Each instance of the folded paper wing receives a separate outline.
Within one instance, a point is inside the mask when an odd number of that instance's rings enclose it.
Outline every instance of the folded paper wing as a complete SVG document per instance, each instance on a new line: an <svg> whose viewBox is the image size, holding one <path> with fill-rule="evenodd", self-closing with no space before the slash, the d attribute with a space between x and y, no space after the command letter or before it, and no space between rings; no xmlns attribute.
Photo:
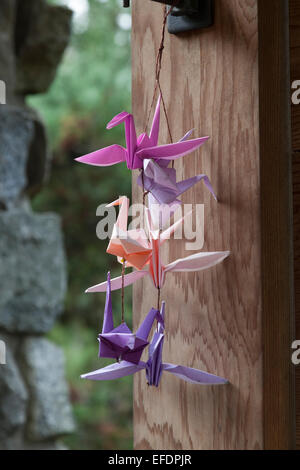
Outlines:
<svg viewBox="0 0 300 470"><path fill-rule="evenodd" d="M187 367L167 363L163 363L162 368L164 372L168 372L185 381L191 383L201 385L220 385L229 384L228 380L225 379L212 374L207 373L203 371Z"/></svg>
<svg viewBox="0 0 300 470"><path fill-rule="evenodd" d="M133 272L125 275L124 278L124 287L126 287L133 284L140 279L148 275L148 271L135 271ZM89 288L84 292L88 293L92 293L105 292L107 288L107 281L106 281ZM111 290L113 291L118 290L122 288L122 276L117 277L111 280Z"/></svg>
<svg viewBox="0 0 300 470"><path fill-rule="evenodd" d="M208 269L220 263L229 256L230 252L228 250L224 252L200 252L185 258L177 260L169 264L165 268L165 273L170 272L195 272Z"/></svg>
<svg viewBox="0 0 300 470"><path fill-rule="evenodd" d="M147 275L149 275L154 283L155 287L162 287L165 280L165 275L169 272L196 272L208 269L220 263L228 257L230 253L229 251L222 252L201 252L182 259L177 260L165 266L165 267L161 265L160 255L158 251L152 259L148 270L136 271L133 272L124 276L124 286L126 287L133 284ZM103 282L86 290L86 293L106 292L107 282ZM111 281L111 290L119 290L122 286L122 276L115 278Z"/></svg>
<svg viewBox="0 0 300 470"><path fill-rule="evenodd" d="M187 141L180 141L175 143L151 147L144 148L138 151L136 155L142 162L145 158L149 158L158 160L163 159L170 160L174 160L184 156L194 151L203 145L209 138L208 136L200 138L194 139Z"/></svg>
<svg viewBox="0 0 300 470"><path fill-rule="evenodd" d="M111 166L126 161L127 157L127 151L120 145L115 144L110 146L93 152L83 156L75 159L76 161L90 165L97 166Z"/></svg>
<svg viewBox="0 0 300 470"><path fill-rule="evenodd" d="M94 380L111 380L118 379L123 377L132 375L141 370L145 369L146 365L142 360L138 365L136 365L126 361L122 361L119 363L115 363L105 367L86 374L81 375L81 378L85 379Z"/></svg>

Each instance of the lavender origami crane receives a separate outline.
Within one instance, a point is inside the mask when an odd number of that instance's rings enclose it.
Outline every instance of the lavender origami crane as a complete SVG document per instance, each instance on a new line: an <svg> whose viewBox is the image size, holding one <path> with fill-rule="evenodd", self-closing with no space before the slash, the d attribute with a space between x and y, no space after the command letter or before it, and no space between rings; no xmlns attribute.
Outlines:
<svg viewBox="0 0 300 470"><path fill-rule="evenodd" d="M111 296L110 272L108 273L107 280L107 289L102 332L98 337L99 343L99 357L114 358L119 361L124 360L136 364L138 364L144 349L149 344L148 337L155 319L158 321L163 322L159 312L152 308L134 335L125 323L123 323L114 329Z"/></svg>
<svg viewBox="0 0 300 470"><path fill-rule="evenodd" d="M162 358L164 338L164 320L165 304L163 301L160 313L157 309L156 312L158 316L160 314L161 321L158 324L158 328L155 332L149 347L148 362L139 361L136 365L129 361L122 361L80 376L82 378L92 380L112 380L135 374L141 370L145 370L148 385L158 387L163 373L167 372L187 382L200 385L223 385L229 383L226 379L192 368L162 362Z"/></svg>
<svg viewBox="0 0 300 470"><path fill-rule="evenodd" d="M164 160L168 162L183 156L197 149L207 141L210 137L203 137L186 141L182 140L176 143L158 146L158 142L160 118L160 99L159 97L155 112L152 127L149 137L145 132L137 138L133 116L127 112L122 112L113 118L107 125L108 130L124 122L125 126L125 131L126 149L119 145L114 144L78 158L76 160L90 165L101 166L111 166L125 161L129 170L142 169L144 159L153 159L160 162Z"/></svg>
<svg viewBox="0 0 300 470"><path fill-rule="evenodd" d="M152 194L159 204L170 204L177 200L178 197L197 183L202 180L213 196L217 201L217 198L211 185L209 178L204 174L198 175L182 181L180 182L176 182L176 170L173 168L163 168L157 163L152 160L146 159L144 162L144 170L143 175L140 175L138 179L138 184L144 188L144 190Z"/></svg>

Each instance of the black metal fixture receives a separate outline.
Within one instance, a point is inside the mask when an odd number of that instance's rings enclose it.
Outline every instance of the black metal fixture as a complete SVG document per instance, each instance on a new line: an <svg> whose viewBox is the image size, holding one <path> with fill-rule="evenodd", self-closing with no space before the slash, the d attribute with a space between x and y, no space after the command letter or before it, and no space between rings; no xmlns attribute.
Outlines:
<svg viewBox="0 0 300 470"><path fill-rule="evenodd" d="M174 34L205 28L212 26L214 22L214 0L151 0L153 1L165 4L171 6L175 5L171 13L168 17L168 29L169 33ZM130 0L123 0L124 7L130 7Z"/></svg>

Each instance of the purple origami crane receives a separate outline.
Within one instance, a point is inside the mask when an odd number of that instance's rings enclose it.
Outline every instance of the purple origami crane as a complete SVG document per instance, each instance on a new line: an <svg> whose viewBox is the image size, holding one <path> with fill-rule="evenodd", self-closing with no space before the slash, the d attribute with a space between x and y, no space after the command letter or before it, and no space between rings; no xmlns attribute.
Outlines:
<svg viewBox="0 0 300 470"><path fill-rule="evenodd" d="M102 333L98 335L99 345L99 357L114 358L119 361L122 360L128 361L135 364L139 363L143 351L149 343L147 340L155 319L158 321L162 321L160 314L161 313L154 309L150 310L150 311L134 335L125 323L123 323L114 329L111 296L111 290L110 273L108 273L107 280L106 302L105 306Z"/></svg>
<svg viewBox="0 0 300 470"><path fill-rule="evenodd" d="M142 169L144 159L153 159L159 161L166 161L168 165L170 160L174 160L187 154L197 149L207 141L210 137L205 137L194 139L188 141L182 140L176 143L158 146L158 142L160 118L160 97L155 111L152 127L149 137L145 132L137 138L133 116L127 112L122 112L113 118L107 125L108 130L124 122L125 126L125 132L126 148L115 144L104 148L83 156L76 159L77 161L91 165L100 166L108 166L117 164L125 161L129 170Z"/></svg>
<svg viewBox="0 0 300 470"><path fill-rule="evenodd" d="M162 357L164 338L164 320L165 304L163 301L160 313L157 309L155 314L160 315L161 319L158 323L158 329L154 334L149 349L149 357L146 363L142 361L136 364L124 360L119 363L115 363L101 369L82 375L81 378L92 380L112 380L135 374L135 373L145 369L147 381L150 386L158 387L162 376L162 372L168 372L187 382L202 385L223 385L229 383L226 379L192 368L162 362Z"/></svg>
<svg viewBox="0 0 300 470"><path fill-rule="evenodd" d="M173 168L164 168L152 160L146 159L144 162L144 170L143 175L141 174L137 180L138 184L144 188L144 190L152 194L159 204L172 204L174 201L181 203L177 198L189 189L202 180L213 196L217 201L217 198L211 185L209 178L204 174L198 175L182 181L180 182L176 182L176 170Z"/></svg>
<svg viewBox="0 0 300 470"><path fill-rule="evenodd" d="M137 182L144 190L151 194L158 203L164 205L170 205L175 203L180 204L182 203L177 198L182 194L202 180L213 196L217 202L217 198L209 179L204 173L179 182L176 179L176 170L173 168L168 168L169 162L168 160L159 160L155 161L150 159L145 159L143 163L143 171L138 178ZM179 142L184 142L191 135L192 131L191 129Z"/></svg>

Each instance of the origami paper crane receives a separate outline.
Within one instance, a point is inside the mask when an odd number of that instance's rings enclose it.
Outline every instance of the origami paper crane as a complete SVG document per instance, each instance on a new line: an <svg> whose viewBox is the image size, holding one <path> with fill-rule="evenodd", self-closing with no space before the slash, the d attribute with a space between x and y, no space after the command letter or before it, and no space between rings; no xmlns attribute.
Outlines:
<svg viewBox="0 0 300 470"><path fill-rule="evenodd" d="M202 180L217 202L217 198L214 192L209 179L205 174L198 175L182 181L180 182L176 182L176 170L173 168L162 168L159 164L152 160L146 159L144 162L144 173L138 177L138 184L144 188L144 190L152 194L159 204L170 204L176 201L180 202L177 198L189 189Z"/></svg>
<svg viewBox="0 0 300 470"><path fill-rule="evenodd" d="M123 323L114 329L111 298L111 294L110 273L108 273L107 280L107 289L102 332L98 337L99 343L99 357L114 358L119 361L124 360L136 364L138 364L144 349L149 344L148 337L155 319L163 324L163 320L159 311L152 308L134 335L125 323Z"/></svg>
<svg viewBox="0 0 300 470"><path fill-rule="evenodd" d="M108 130L124 122L125 126L125 131L126 149L119 145L112 145L83 156L76 159L77 161L91 165L100 166L110 166L126 161L128 169L143 169L143 159L165 160L169 162L190 153L198 148L207 141L210 137L203 137L186 141L182 140L176 143L158 146L158 141L160 118L160 99L159 97L153 120L150 136L144 133L137 138L133 116L127 112L122 112L113 118L107 125Z"/></svg>
<svg viewBox="0 0 300 470"><path fill-rule="evenodd" d="M206 174L197 175L191 178L178 182L176 180L176 170L173 168L166 168L170 161L159 160L155 161L146 158L143 163L143 171L138 177L137 182L144 190L152 194L159 204L171 204L175 202L181 202L176 198L195 185L197 183L202 180L217 202L217 199L209 179ZM190 135L192 131L190 131L179 141L181 142L185 141Z"/></svg>
<svg viewBox="0 0 300 470"><path fill-rule="evenodd" d="M165 241L183 219L178 220L174 225L162 232L153 229L151 215L149 209L146 212L149 229L150 242L149 240L150 255L148 251L146 256L142 251L142 261L148 269L143 269L115 278L111 280L111 289L115 290L131 285L148 274L152 280L154 285L157 289L162 289L167 274L177 272L195 272L205 270L214 266L220 263L229 256L230 251L214 252L200 252L175 261L163 266L161 259L161 244ZM86 289L86 293L104 292L107 287L107 281ZM133 242L132 244L135 256L139 256ZM124 240L120 240L120 244L128 250L128 245L123 245ZM119 255L119 251L115 251L115 254ZM139 265L135 261L135 266Z"/></svg>
<svg viewBox="0 0 300 470"><path fill-rule="evenodd" d="M158 387L163 373L167 372L187 382L202 385L223 385L229 383L226 379L192 368L162 362L162 357L164 338L164 327L163 323L165 307L165 303L163 301L160 313L162 321L160 322L157 330L154 334L149 349L148 360L146 363L141 361L137 364L133 364L128 361L122 361L83 375L80 378L92 380L112 380L135 374L141 370L145 370L147 381L150 386Z"/></svg>
<svg viewBox="0 0 300 470"><path fill-rule="evenodd" d="M107 252L118 257L119 261L126 260L126 267L134 267L140 271L149 261L155 248L153 240L158 237L157 236L158 231L153 229L150 212L146 210L149 233L149 237L146 233L144 229L139 229L127 230L129 199L125 196L123 196L106 207L108 207L120 205L120 211L116 222L114 226L110 241L107 250ZM171 235L183 221L184 217L182 217L160 235L159 244L161 244L168 239ZM189 214L185 215L186 218Z"/></svg>

